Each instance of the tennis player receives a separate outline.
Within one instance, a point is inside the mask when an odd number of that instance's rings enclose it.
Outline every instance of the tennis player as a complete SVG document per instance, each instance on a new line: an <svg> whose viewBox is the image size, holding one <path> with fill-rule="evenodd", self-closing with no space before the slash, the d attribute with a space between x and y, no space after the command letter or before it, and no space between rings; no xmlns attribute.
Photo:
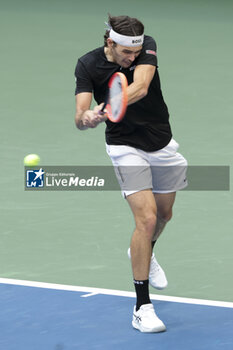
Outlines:
<svg viewBox="0 0 233 350"><path fill-rule="evenodd" d="M134 165L134 171L125 172L123 179L121 173L117 175L124 196L128 202L134 216L136 226L132 236L130 248L127 253L131 259L134 282L136 293L136 304L133 311L132 326L142 332L161 332L167 330L164 324L157 316L149 296L149 284L158 289L163 289L168 285L165 273L152 252L155 243L163 231L166 224L172 217L172 209L177 191L186 187L186 172L187 162L183 156L177 152L179 145L173 138L169 121L168 109L164 101L161 89L158 69L156 44L153 38L144 34L144 25L137 19L126 16L109 17L104 38L104 45L87 53L79 59L75 70L76 82L76 114L75 121L78 129L83 130L96 127L101 122L106 121L106 148L115 168ZM125 74L129 85L127 89L128 99L128 107L124 118L118 123L113 123L100 113L108 88L108 81L115 72L121 72ZM97 105L95 109L90 109L93 94ZM133 179L138 179L137 188L130 188Z"/></svg>

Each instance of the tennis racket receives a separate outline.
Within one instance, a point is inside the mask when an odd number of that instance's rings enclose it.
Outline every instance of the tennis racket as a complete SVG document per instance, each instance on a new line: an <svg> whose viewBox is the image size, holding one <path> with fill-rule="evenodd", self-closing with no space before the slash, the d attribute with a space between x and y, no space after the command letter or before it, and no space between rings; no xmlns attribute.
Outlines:
<svg viewBox="0 0 233 350"><path fill-rule="evenodd" d="M112 76L109 81L108 86L109 90L108 91L108 95L105 102L103 108L102 106L101 112L102 112L106 111L106 115L109 120L115 123L117 123L121 121L125 114L127 107L128 98L127 97L127 88L128 84L127 79L124 74L120 72L115 72Z"/></svg>

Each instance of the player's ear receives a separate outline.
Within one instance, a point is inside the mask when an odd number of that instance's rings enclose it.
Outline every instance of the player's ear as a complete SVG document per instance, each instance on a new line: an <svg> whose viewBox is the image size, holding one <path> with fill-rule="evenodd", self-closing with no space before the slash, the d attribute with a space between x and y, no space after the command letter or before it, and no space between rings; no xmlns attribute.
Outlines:
<svg viewBox="0 0 233 350"><path fill-rule="evenodd" d="M111 38L107 38L107 44L109 48L113 47L114 43L114 42Z"/></svg>

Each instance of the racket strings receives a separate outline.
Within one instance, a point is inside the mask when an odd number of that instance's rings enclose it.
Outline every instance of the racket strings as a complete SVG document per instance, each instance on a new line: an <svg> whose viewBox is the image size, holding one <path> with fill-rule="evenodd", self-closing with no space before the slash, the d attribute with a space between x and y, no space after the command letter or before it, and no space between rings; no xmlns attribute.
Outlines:
<svg viewBox="0 0 233 350"><path fill-rule="evenodd" d="M111 105L112 115L113 119L116 121L121 113L122 107L122 97L123 99L122 92L122 86L120 78L117 77L114 81L111 88L110 89L109 101Z"/></svg>

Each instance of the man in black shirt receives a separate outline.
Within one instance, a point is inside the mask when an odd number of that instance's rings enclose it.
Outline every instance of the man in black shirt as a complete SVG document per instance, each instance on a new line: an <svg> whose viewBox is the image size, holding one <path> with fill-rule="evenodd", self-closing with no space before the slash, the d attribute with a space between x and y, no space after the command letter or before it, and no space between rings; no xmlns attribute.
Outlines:
<svg viewBox="0 0 233 350"><path fill-rule="evenodd" d="M161 332L167 328L157 316L149 297L149 283L158 290L167 287L167 280L164 272L152 253L154 245L172 215L172 209L175 199L176 191L183 188L187 185L185 175L187 163L183 156L177 152L179 146L172 137L167 106L164 101L161 90L157 62L157 53L156 44L153 38L144 34L144 26L139 20L127 16L109 17L108 28L104 36L105 40L104 46L96 49L81 57L78 61L75 72L76 80L76 113L75 122L79 129L95 128L101 122L106 121L106 148L115 168L133 165L134 172L130 171L123 175L117 170L116 174L124 196L127 200L135 218L136 227L132 236L130 248L128 254L132 261L132 267L137 299L133 314L132 326L142 332ZM126 113L122 121L118 123L114 123L108 120L104 114L100 112L107 92L109 79L117 71L124 73L129 85L127 89L128 105ZM90 108L93 94L98 105L92 111ZM130 185L135 178L140 180L136 188L130 189Z"/></svg>

